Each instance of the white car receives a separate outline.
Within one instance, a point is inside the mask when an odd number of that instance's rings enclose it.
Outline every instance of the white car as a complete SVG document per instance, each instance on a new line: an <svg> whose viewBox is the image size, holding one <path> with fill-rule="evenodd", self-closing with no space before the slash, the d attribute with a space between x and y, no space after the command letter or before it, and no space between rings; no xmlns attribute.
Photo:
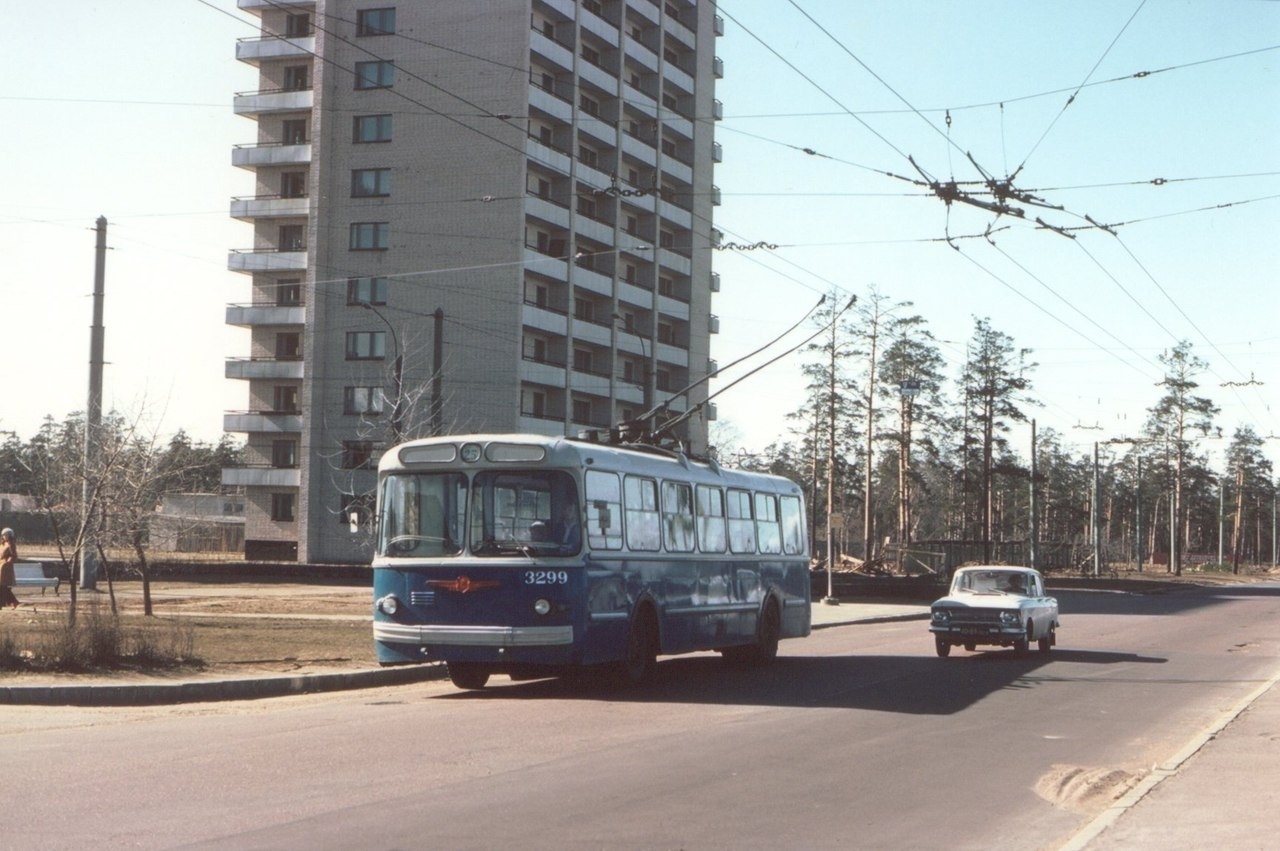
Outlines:
<svg viewBox="0 0 1280 851"><path fill-rule="evenodd" d="M1059 614L1057 600L1045 594L1043 578L1039 572L1029 568L992 565L961 567L954 574L949 594L932 603L930 629L934 636L937 656L948 657L953 646L959 645L970 651L981 645L1012 647L1020 654L1025 653L1032 642L1037 643L1040 653L1047 653L1056 642Z"/></svg>

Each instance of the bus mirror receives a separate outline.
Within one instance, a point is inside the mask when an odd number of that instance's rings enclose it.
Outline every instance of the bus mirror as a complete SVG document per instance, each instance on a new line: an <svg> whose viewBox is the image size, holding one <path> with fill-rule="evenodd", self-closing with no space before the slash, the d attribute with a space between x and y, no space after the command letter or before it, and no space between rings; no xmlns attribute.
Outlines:
<svg viewBox="0 0 1280 851"><path fill-rule="evenodd" d="M351 511L349 514L349 529L352 534L358 534L360 531L360 515L358 511Z"/></svg>
<svg viewBox="0 0 1280 851"><path fill-rule="evenodd" d="M600 501L593 504L597 513L600 532L603 532L611 528L611 515L607 502Z"/></svg>

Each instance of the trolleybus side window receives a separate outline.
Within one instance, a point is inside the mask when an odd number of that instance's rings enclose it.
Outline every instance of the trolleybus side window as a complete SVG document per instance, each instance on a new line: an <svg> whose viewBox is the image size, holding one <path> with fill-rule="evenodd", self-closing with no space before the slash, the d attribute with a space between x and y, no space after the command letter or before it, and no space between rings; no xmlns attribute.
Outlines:
<svg viewBox="0 0 1280 851"><path fill-rule="evenodd" d="M558 529L566 508L578 511L577 489L571 476L563 471L483 471L476 474L473 487L473 504L470 530L472 552L478 555L505 555L513 552L562 550Z"/></svg>
<svg viewBox="0 0 1280 851"><path fill-rule="evenodd" d="M735 553L756 553L755 528L751 508L751 493L745 490L731 489L727 493L727 507L729 542L730 550Z"/></svg>
<svg viewBox="0 0 1280 851"><path fill-rule="evenodd" d="M457 555L461 550L460 519L465 511L467 484L465 477L456 473L406 474L389 475L384 481L382 495L382 512L379 529L379 551L390 557L432 557Z"/></svg>
<svg viewBox="0 0 1280 851"><path fill-rule="evenodd" d="M690 485L678 482L664 481L662 485L662 503L665 548L671 552L692 552L694 548L694 524L692 490Z"/></svg>
<svg viewBox="0 0 1280 851"><path fill-rule="evenodd" d="M660 548L660 532L657 499L657 483L651 479L627 475L625 479L624 490L627 544L630 550L655 551Z"/></svg>
<svg viewBox="0 0 1280 851"><path fill-rule="evenodd" d="M622 522L622 493L618 474L599 471L587 471L585 479L587 502L587 535L589 544L593 549L621 550L623 545Z"/></svg>
<svg viewBox="0 0 1280 851"><path fill-rule="evenodd" d="M759 550L763 553L782 553L781 534L776 497L771 494L755 493L755 504Z"/></svg>
<svg viewBox="0 0 1280 851"><path fill-rule="evenodd" d="M783 552L790 555L803 554L805 550L804 541L804 528L801 501L799 497L793 496L780 497L782 529Z"/></svg>
<svg viewBox="0 0 1280 851"><path fill-rule="evenodd" d="M696 490L697 500L697 515L699 549L703 552L723 553L726 546L726 534L724 496L721 488L702 485L698 485Z"/></svg>

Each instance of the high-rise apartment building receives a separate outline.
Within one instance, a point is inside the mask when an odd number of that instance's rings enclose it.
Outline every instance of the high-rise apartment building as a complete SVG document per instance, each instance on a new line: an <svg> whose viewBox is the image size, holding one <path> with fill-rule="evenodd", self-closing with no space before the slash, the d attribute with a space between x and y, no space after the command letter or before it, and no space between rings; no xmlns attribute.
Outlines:
<svg viewBox="0 0 1280 851"><path fill-rule="evenodd" d="M238 7L261 19L261 36L240 41L236 58L260 69L260 90L235 96L235 111L257 122L257 141L234 149L233 164L256 174L256 195L232 200L232 215L253 225L253 248L232 252L229 267L252 278L252 301L228 308L227 323L250 329L251 352L227 362L227 376L246 381L250 410L226 414L225 431L247 434L247 465L224 471L223 483L246 491L246 556L326 562L364 561L368 536L351 532L350 515L367 515L379 452L394 441L437 432L527 432L573 434L631 419L714 370L708 347L718 321L712 313L715 185L714 82L722 72L713 45L722 25L710 0L324 0L238 0ZM705 448L709 405L676 427L694 450ZM705 384L670 405L674 415L706 399Z"/></svg>

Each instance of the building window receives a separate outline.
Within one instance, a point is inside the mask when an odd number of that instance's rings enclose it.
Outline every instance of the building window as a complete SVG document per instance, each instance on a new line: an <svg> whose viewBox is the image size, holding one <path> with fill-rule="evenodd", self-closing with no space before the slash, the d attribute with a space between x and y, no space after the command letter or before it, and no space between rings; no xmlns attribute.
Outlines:
<svg viewBox="0 0 1280 851"><path fill-rule="evenodd" d="M592 322L594 318L594 304L590 301L580 298L574 298L574 315L576 319L588 322Z"/></svg>
<svg viewBox="0 0 1280 851"><path fill-rule="evenodd" d="M347 282L347 305L354 305L370 304L375 305L386 305L387 299L388 278L384 277L361 277L359 278L349 278Z"/></svg>
<svg viewBox="0 0 1280 851"><path fill-rule="evenodd" d="M296 468L298 464L298 442L294 440L275 440L272 444L272 450L271 463L273 468Z"/></svg>
<svg viewBox="0 0 1280 851"><path fill-rule="evenodd" d="M345 351L347 360L376 360L385 359L385 332L381 331L373 332L346 332L346 338Z"/></svg>
<svg viewBox="0 0 1280 851"><path fill-rule="evenodd" d="M396 11L395 7L359 10L356 17L357 31L357 36L369 36L390 35L395 33L396 23Z"/></svg>
<svg viewBox="0 0 1280 851"><path fill-rule="evenodd" d="M311 17L309 13L297 13L286 15L285 36L291 38L305 37L312 35Z"/></svg>
<svg viewBox="0 0 1280 851"><path fill-rule="evenodd" d="M271 498L271 520L278 522L293 522L295 518L295 495L291 493L272 493Z"/></svg>
<svg viewBox="0 0 1280 851"><path fill-rule="evenodd" d="M342 470L366 470L375 468L374 443L367 441L344 441L342 449Z"/></svg>
<svg viewBox="0 0 1280 851"><path fill-rule="evenodd" d="M303 171L282 172L280 179L280 197L285 198L301 198L307 196L307 172Z"/></svg>
<svg viewBox="0 0 1280 851"><path fill-rule="evenodd" d="M355 386L344 387L344 414L352 415L381 414L383 410L383 391L377 387Z"/></svg>
<svg viewBox="0 0 1280 851"><path fill-rule="evenodd" d="M599 101L584 94L580 96L579 102L581 110L589 115L598 117L600 110Z"/></svg>
<svg viewBox="0 0 1280 851"><path fill-rule="evenodd" d="M390 195L390 186L391 168L371 168L369 169L356 169L352 171L352 184L351 193L352 197L380 197Z"/></svg>
<svg viewBox="0 0 1280 851"><path fill-rule="evenodd" d="M675 334L674 327L669 323L659 322L658 327L658 342L670 345L675 345Z"/></svg>
<svg viewBox="0 0 1280 851"><path fill-rule="evenodd" d="M309 119L287 119L282 121L282 135L281 140L283 144L288 145L307 144Z"/></svg>
<svg viewBox="0 0 1280 851"><path fill-rule="evenodd" d="M283 91L302 91L310 88L310 67L306 65L286 66L284 70Z"/></svg>
<svg viewBox="0 0 1280 851"><path fill-rule="evenodd" d="M304 225L281 225L278 229L278 251L306 251L305 230Z"/></svg>
<svg viewBox="0 0 1280 851"><path fill-rule="evenodd" d="M296 332L283 332L275 334L275 357L280 360L298 360L301 356L301 334Z"/></svg>
<svg viewBox="0 0 1280 851"><path fill-rule="evenodd" d="M375 494L371 492L364 494L344 493L340 494L340 508L338 517L342 525L346 526L354 522L358 525L363 525L372 517L375 504Z"/></svg>
<svg viewBox="0 0 1280 851"><path fill-rule="evenodd" d="M573 354L573 365L575 370L581 372L588 373L592 373L593 364L592 351L585 349L575 348Z"/></svg>
<svg viewBox="0 0 1280 851"><path fill-rule="evenodd" d="M545 417L546 405L546 394L541 391L526 391L526 404L524 408L524 413L539 418Z"/></svg>
<svg viewBox="0 0 1280 851"><path fill-rule="evenodd" d="M280 280L276 285L275 305L280 306L296 306L301 304L302 298L302 292L301 281L294 279Z"/></svg>
<svg viewBox="0 0 1280 851"><path fill-rule="evenodd" d="M393 118L391 114L381 114L377 115L369 115L355 116L353 120L353 143L368 143L387 142L391 141L392 136Z"/></svg>
<svg viewBox="0 0 1280 851"><path fill-rule="evenodd" d="M584 144L580 144L578 150L578 158L581 163L587 166L594 168L598 166L599 156L598 152L594 149Z"/></svg>
<svg viewBox="0 0 1280 851"><path fill-rule="evenodd" d="M393 62L386 60L355 62L355 89L360 90L389 88L394 84L395 67Z"/></svg>
<svg viewBox="0 0 1280 851"><path fill-rule="evenodd" d="M361 222L350 224L350 250L387 250L389 246L389 230L390 226L388 222Z"/></svg>
<svg viewBox="0 0 1280 851"><path fill-rule="evenodd" d="M582 215L594 219L598 218L597 206L595 200L587 197L579 196L577 206L577 212Z"/></svg>
<svg viewBox="0 0 1280 851"><path fill-rule="evenodd" d="M591 406L589 401L575 399L572 404L572 418L574 422L585 424L591 423Z"/></svg>
<svg viewBox="0 0 1280 851"><path fill-rule="evenodd" d="M581 47L580 54L585 61L596 66L600 66L601 62L600 52L588 45L584 44Z"/></svg>
<svg viewBox="0 0 1280 851"><path fill-rule="evenodd" d="M280 413L296 413L300 410L299 403L299 387L292 385L278 385L273 388L273 412Z"/></svg>

